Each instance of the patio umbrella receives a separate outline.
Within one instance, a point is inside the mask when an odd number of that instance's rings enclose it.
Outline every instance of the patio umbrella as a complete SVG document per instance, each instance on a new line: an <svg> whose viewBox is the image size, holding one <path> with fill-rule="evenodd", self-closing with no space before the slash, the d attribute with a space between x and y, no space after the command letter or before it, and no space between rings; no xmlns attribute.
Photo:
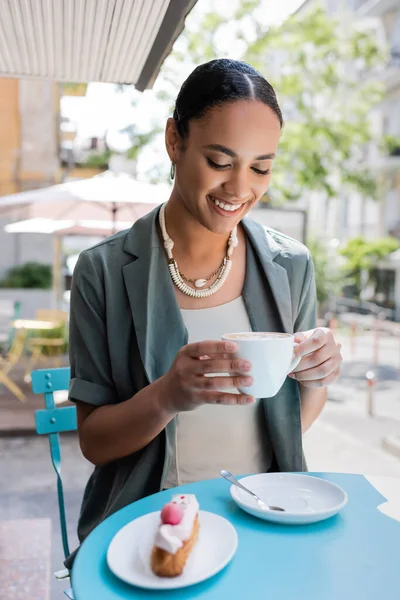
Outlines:
<svg viewBox="0 0 400 600"><path fill-rule="evenodd" d="M162 202L168 200L171 188L166 184L150 184L138 181L129 175L107 172L88 179L75 181L7 196L0 197L0 214L9 212L20 206L25 219L5 225L4 230L9 233L37 233L53 235L54 243L53 270L53 286L58 306L61 296L60 282L61 262L61 239L67 235L94 236L108 236L115 232L127 229L139 218L145 215Z"/></svg>
<svg viewBox="0 0 400 600"><path fill-rule="evenodd" d="M31 219L49 219L57 221L69 222L71 227L75 223L86 221L106 221L111 222L111 232L117 231L117 221L131 224L136 220L164 201L168 200L171 189L168 184L151 184L137 180L129 175L121 173L106 172L87 179L72 181L57 185L0 197L0 215L18 207L23 208L24 220Z"/></svg>
<svg viewBox="0 0 400 600"><path fill-rule="evenodd" d="M10 223L3 228L8 233L31 233L54 234L60 237L67 235L72 235L100 237L106 237L115 232L125 230L130 228L133 222L131 221L89 220L87 219L76 221L69 219L56 219L36 217L11 223ZM140 210L143 215L150 210L151 206L149 205L146 211Z"/></svg>
<svg viewBox="0 0 400 600"><path fill-rule="evenodd" d="M3 229L8 233L36 233L53 235L53 289L55 296L56 305L59 306L61 299L61 269L62 247L62 237L70 235L97 237L106 237L117 231L128 229L133 222L88 220L76 221L64 219L59 220L43 218L33 218L8 224ZM148 211L151 206L149 204Z"/></svg>

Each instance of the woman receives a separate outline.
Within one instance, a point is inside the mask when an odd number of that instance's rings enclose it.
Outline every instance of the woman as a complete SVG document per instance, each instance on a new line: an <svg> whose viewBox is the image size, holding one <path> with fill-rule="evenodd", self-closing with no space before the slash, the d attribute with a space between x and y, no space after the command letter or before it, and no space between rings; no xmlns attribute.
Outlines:
<svg viewBox="0 0 400 600"><path fill-rule="evenodd" d="M312 261L305 246L244 217L267 190L282 127L282 117L273 88L258 72L243 62L219 59L197 67L180 89L173 117L166 125L166 144L174 186L167 204L136 222L130 230L117 235L82 253L75 269L71 298L70 355L72 378L69 397L77 404L79 437L83 455L96 466L85 491L78 531L81 540L106 516L141 497L178 484L217 476L221 467L239 473L303 470L302 435L320 412L326 399L326 385L338 378L341 359L340 348L329 330L316 328L316 299ZM296 354L303 358L275 398L263 400L236 393L231 389L249 383L250 364L234 359L235 344L219 341L222 333L251 330L297 332Z"/></svg>

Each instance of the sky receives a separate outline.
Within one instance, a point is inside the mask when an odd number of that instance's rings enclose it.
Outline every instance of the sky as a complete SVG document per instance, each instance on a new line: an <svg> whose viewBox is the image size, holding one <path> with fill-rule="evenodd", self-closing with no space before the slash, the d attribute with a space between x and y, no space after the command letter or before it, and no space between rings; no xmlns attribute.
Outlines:
<svg viewBox="0 0 400 600"><path fill-rule="evenodd" d="M152 128L154 124L162 122L165 118L165 107L155 97L157 86L157 81L153 90L147 90L141 94L135 90L123 93L119 92L113 84L99 83L89 84L86 97L63 97L61 103L61 113L77 124L77 140L96 136L101 137L108 131L107 141L113 149L123 150L127 142L126 137L119 135L118 130L132 123L140 123L140 127L145 131ZM278 25L302 4L305 0L261 0L257 15L261 23L265 25ZM235 38L234 32L229 22L229 16L235 9L238 4L238 0L218 0L218 11L227 16L227 23L224 27L220 50L222 55L226 55L227 50L232 58L239 57L242 49L241 45ZM213 0L199 0L186 19L186 24L188 28L195 26L203 14L210 10ZM141 157L142 170L146 171L153 163L162 160L163 147L160 153L155 152L153 147ZM191 64L182 67L181 82L177 82L177 90L192 68ZM178 38L175 48L179 49L180 42ZM132 106L132 97L135 101L135 106Z"/></svg>

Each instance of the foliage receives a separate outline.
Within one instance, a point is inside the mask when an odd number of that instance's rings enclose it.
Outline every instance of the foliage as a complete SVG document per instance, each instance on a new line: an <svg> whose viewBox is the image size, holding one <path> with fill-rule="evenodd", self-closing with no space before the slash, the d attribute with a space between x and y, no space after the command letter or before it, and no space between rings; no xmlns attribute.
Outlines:
<svg viewBox="0 0 400 600"><path fill-rule="evenodd" d="M124 158L136 165L143 150L154 141L156 137L160 134L162 130L160 126L154 125L147 131L143 132L141 127L136 125L134 122L117 131L120 134L124 134L129 141L129 147L124 150L111 149L107 146L104 152L91 155L85 163L85 165L94 166L104 166L105 163L108 167L111 158L119 156ZM117 92L121 94L127 94L131 96L130 98L132 107L136 107L137 99L132 93L132 86L125 84L119 84L116 88ZM160 179L154 167L148 174L147 179L151 179L151 182L157 183Z"/></svg>
<svg viewBox="0 0 400 600"><path fill-rule="evenodd" d="M344 274L348 282L354 284L357 288L359 294L362 286L362 273L366 272L370 280L372 276L374 268L377 262L396 250L400 247L400 241L392 237L384 237L371 240L367 240L362 237L357 237L349 241L345 247L340 250L340 254L346 258L346 262L344 266Z"/></svg>
<svg viewBox="0 0 400 600"><path fill-rule="evenodd" d="M390 155L395 156L399 156L400 154L400 137L393 136L391 135L386 135L383 140L384 144L384 150Z"/></svg>
<svg viewBox="0 0 400 600"><path fill-rule="evenodd" d="M337 196L345 188L358 191L368 196L374 196L376 192L375 178L363 167L363 149L373 138L369 124L369 112L382 99L383 87L374 80L372 73L386 62L386 51L377 44L377 38L368 30L360 29L350 15L345 21L330 17L319 4L293 15L280 26L270 27L262 24L261 11L268 4L259 0L242 0L228 24L235 32L235 43L242 46L236 56L255 66L275 87L286 121L275 165L270 194L276 203L297 199L313 191L322 192L327 199ZM176 92L176 82L182 79L182 67L190 64L190 70L196 65L218 56L232 56L229 42L222 51L220 41L224 39L227 16L217 12L208 12L199 22L187 24L176 48L163 67L160 80L164 83L158 95L173 105L173 97Z"/></svg>
<svg viewBox="0 0 400 600"><path fill-rule="evenodd" d="M145 133L141 133L135 124L132 124L120 130L120 133L128 134L131 145L125 152L120 154L124 156L129 160L136 161L144 147L151 143L156 136L161 132L160 128L156 127ZM112 156L121 153L115 152L108 148L106 148L103 152L99 153L100 152L90 154L81 166L100 167L108 166L108 164Z"/></svg>
<svg viewBox="0 0 400 600"><path fill-rule="evenodd" d="M143 148L152 142L153 140L161 131L160 127L155 127L149 131L145 133L140 133L138 128L134 123L122 129L119 133L127 133L129 136L131 144L131 147L124 153L127 158L131 160L137 160L139 155Z"/></svg>
<svg viewBox="0 0 400 600"><path fill-rule="evenodd" d="M90 154L84 162L78 166L93 167L107 167L112 154L110 150L107 149L103 152Z"/></svg>
<svg viewBox="0 0 400 600"><path fill-rule="evenodd" d="M27 288L50 289L52 285L52 267L49 265L42 264L35 262L27 262L25 264L13 267L7 271L6 275L0 282L0 288Z"/></svg>
<svg viewBox="0 0 400 600"><path fill-rule="evenodd" d="M341 287L341 276L339 268L335 260L330 257L326 244L318 238L308 240L307 245L313 258L315 273L317 296L318 304L321 305L327 301L331 297L339 294Z"/></svg>
<svg viewBox="0 0 400 600"><path fill-rule="evenodd" d="M384 54L368 31L357 30L352 23L348 25L326 15L323 8L318 6L304 14L291 16L282 26L259 33L255 42L248 46L245 58L267 75L266 65L274 61L274 54L279 53L279 67L275 73L271 72L271 78L288 119L283 131L273 182L275 193L281 200L296 199L309 191L320 191L328 198L333 198L345 187L354 189L368 196L375 195L375 178L362 168L362 150L372 138L368 118L372 107L382 98L383 88L370 78L363 78L364 73L384 62Z"/></svg>

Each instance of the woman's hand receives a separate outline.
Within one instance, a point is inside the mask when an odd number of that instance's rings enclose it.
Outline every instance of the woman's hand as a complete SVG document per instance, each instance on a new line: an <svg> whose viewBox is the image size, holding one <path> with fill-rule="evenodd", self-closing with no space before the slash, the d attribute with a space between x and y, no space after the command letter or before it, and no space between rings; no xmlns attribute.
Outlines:
<svg viewBox="0 0 400 600"><path fill-rule="evenodd" d="M308 331L295 334L295 340L298 344L294 351L294 355L302 357L299 364L290 376L298 381L303 386L311 388L317 388L326 386L337 380L340 374L340 369L342 360L341 349L341 345L337 343L331 331L327 328L318 328Z"/></svg>
<svg viewBox="0 0 400 600"><path fill-rule="evenodd" d="M184 346L178 353L173 364L170 369L162 378L162 401L167 409L177 412L191 410L203 404L244 405L254 403L254 397L245 395L218 391L222 388L232 388L251 385L253 379L246 374L251 370L251 363L234 357L237 347L233 342L221 341L204 341ZM206 377L211 373L228 373L229 376Z"/></svg>

